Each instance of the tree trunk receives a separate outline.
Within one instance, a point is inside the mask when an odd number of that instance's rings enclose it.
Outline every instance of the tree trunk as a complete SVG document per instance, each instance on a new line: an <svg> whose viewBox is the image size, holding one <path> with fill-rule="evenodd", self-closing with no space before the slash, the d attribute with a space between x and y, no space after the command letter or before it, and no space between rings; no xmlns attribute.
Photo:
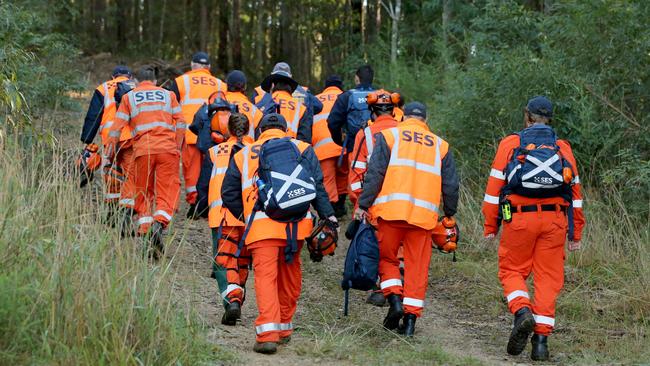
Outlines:
<svg viewBox="0 0 650 366"><path fill-rule="evenodd" d="M200 14L199 37L199 48L204 51L207 50L208 38L209 31L208 14L208 5L206 1L200 1Z"/></svg>
<svg viewBox="0 0 650 366"><path fill-rule="evenodd" d="M167 0L162 0L161 12L160 16L159 29L158 50L159 53L162 48L162 47L164 36L164 23L166 15L166 12Z"/></svg>
<svg viewBox="0 0 650 366"><path fill-rule="evenodd" d="M229 16L228 1L220 0L219 3L219 43L217 53L217 58L218 68L225 71L229 69L228 60L228 51L229 47L228 40L228 31Z"/></svg>
<svg viewBox="0 0 650 366"><path fill-rule="evenodd" d="M397 53L399 33L399 23L401 15L401 0L396 0L394 7L391 2L391 9L392 26L391 37L391 63L395 64L397 60Z"/></svg>
<svg viewBox="0 0 650 366"><path fill-rule="evenodd" d="M241 19L240 18L240 0L232 0L232 7L231 30L231 44L232 54L233 68L238 69L242 69L242 56L240 26Z"/></svg>
<svg viewBox="0 0 650 366"><path fill-rule="evenodd" d="M255 25L255 61L254 63L256 72L261 73L263 72L264 60L264 43L265 35L264 26L266 22L266 15L264 11L264 0L259 0L257 3L257 21Z"/></svg>

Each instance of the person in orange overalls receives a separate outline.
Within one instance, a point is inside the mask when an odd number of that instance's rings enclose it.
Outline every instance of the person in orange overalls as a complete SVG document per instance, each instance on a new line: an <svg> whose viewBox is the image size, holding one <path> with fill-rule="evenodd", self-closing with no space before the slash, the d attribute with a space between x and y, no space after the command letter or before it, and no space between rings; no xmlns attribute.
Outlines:
<svg viewBox="0 0 650 366"><path fill-rule="evenodd" d="M192 56L191 70L180 76L170 83L168 89L174 93L181 106L183 117L187 124L192 122L195 114L202 105L208 102L209 97L217 92L226 93L226 83L211 74L209 56L204 52L198 52ZM185 198L190 207L187 213L187 218L195 217L197 192L196 184L199 178L203 155L196 145L197 137L189 128L186 132L185 141L182 150L182 160L186 194Z"/></svg>
<svg viewBox="0 0 650 366"><path fill-rule="evenodd" d="M331 205L335 207L341 196L344 200L347 192L347 176L343 175L337 165L340 156L342 151L342 147L334 142L327 125L327 118L331 109L339 94L342 94L342 81L337 75L333 75L327 78L323 92L315 96L323 103L323 108L321 112L315 116L312 129L312 145L319 160L321 168L323 172L325 189L327 190Z"/></svg>
<svg viewBox="0 0 650 366"><path fill-rule="evenodd" d="M229 136L225 136L227 140L209 149L203 164L197 187L198 193L197 208L199 212L207 212L208 222L212 232L213 252L213 276L217 281L220 293L224 303L225 310L221 323L225 325L235 325L241 314L241 307L244 301L245 288L251 259L245 247L238 258L235 255L244 230L244 224L241 219L233 216L223 205L221 197L221 189L226 170L234 154L254 142L253 138L249 136L249 121L245 114L235 113L228 118L228 128Z"/></svg>
<svg viewBox="0 0 650 366"><path fill-rule="evenodd" d="M428 271L432 250L432 231L437 224L442 199L445 216L450 217L456 213L458 200L459 182L452 153L447 142L430 131L426 122L426 108L422 103L413 102L406 105L404 111L405 119L395 127L386 129L375 135L375 145L364 180L364 188L359 198L355 219L377 220L377 235L379 242L379 263L380 285L390 307L383 323L384 327L391 330L397 329L407 336L414 336L416 318L422 315L428 280ZM404 285L401 279L398 254L401 245L404 249Z"/></svg>
<svg viewBox="0 0 650 366"><path fill-rule="evenodd" d="M262 212L253 213L257 198L257 187L255 182L259 161L258 157L262 144L272 139L287 137L287 122L281 114L272 113L264 116L260 124L261 135L255 143L245 147L234 156L226 172L221 192L224 206L236 217L245 217L246 224L251 226L245 240L245 245L252 257L255 274L255 290L259 315L255 321L256 341L254 348L255 352L270 354L276 352L278 343L282 344L288 342L293 331L292 320L296 310L297 301L301 291L301 260L299 254L303 240L310 235L313 226L311 212L299 222L297 228L298 251L288 263L285 257L285 248L288 243L287 224L270 219ZM310 170L316 189L316 196L311 203L321 219L327 219L335 223L337 221L323 185L323 179L318 160L312 147L304 142L292 139Z"/></svg>
<svg viewBox="0 0 650 366"><path fill-rule="evenodd" d="M136 76L138 86L123 97L113 125L109 131L110 147L107 155L110 160L114 160L116 147L123 129L129 127L134 133L133 141L136 196L135 197L135 209L138 216L138 234L143 235L149 234L150 243L154 250L152 254L155 258L163 252L162 233L172 219L177 207L180 190L179 165L181 147L185 133L186 125L179 105L174 94L156 86L155 70L146 66L139 70ZM154 204L156 210L152 213Z"/></svg>
<svg viewBox="0 0 650 366"><path fill-rule="evenodd" d="M502 221L503 227L498 253L499 261L499 276L510 311L514 314L514 324L507 347L508 354L517 355L523 351L530 335L533 330L531 358L535 360L547 360L549 356L547 340L555 325L555 308L556 300L563 286L564 276L565 241L569 240L569 251L580 249L581 236L585 221L582 209L583 202L577 164L569 143L564 140L557 140L556 144L559 148L559 155L570 164L569 177L557 177L565 179L566 188L562 194L551 195L547 191L539 196L524 190L516 191L510 188L510 183L516 175L516 168L507 173L508 166L521 143L521 137L533 134L550 134L554 139L555 133L548 125L553 117L553 104L545 97L535 97L529 101L524 112L524 123L527 128L518 134L509 135L501 141L494 159L483 202L484 234L486 238L494 239ZM529 175L538 183L522 182L522 187L537 188L541 183L553 181L551 177L558 174L551 170L552 165L550 160L523 176ZM534 280L534 297L531 301L526 281L532 272ZM526 145L524 154L536 147ZM507 211L504 215L500 213L500 204ZM520 161L533 160L521 155ZM511 211L511 218L506 217Z"/></svg>

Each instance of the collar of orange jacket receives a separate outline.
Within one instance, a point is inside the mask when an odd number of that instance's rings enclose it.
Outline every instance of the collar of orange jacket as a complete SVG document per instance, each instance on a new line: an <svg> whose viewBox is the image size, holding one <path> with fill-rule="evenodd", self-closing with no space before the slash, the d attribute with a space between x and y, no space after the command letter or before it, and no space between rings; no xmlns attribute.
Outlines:
<svg viewBox="0 0 650 366"><path fill-rule="evenodd" d="M244 135L242 138L242 143L246 145L250 144L254 142L254 139L248 135ZM230 136L227 142L237 142L238 140L239 139L235 136Z"/></svg>
<svg viewBox="0 0 650 366"><path fill-rule="evenodd" d="M381 124L397 124L397 122L392 115L379 115L373 122L374 125Z"/></svg>
<svg viewBox="0 0 650 366"><path fill-rule="evenodd" d="M282 90L277 91L273 92L272 96L273 98L274 99L279 96L281 95L285 95L285 98L292 98L292 95L286 91Z"/></svg>
<svg viewBox="0 0 650 366"><path fill-rule="evenodd" d="M145 80L146 81L139 82L138 87L154 87L156 86L154 82L153 81Z"/></svg>
<svg viewBox="0 0 650 366"><path fill-rule="evenodd" d="M200 69L190 70L185 73L188 74L194 74L201 73L209 75L212 75L209 69L202 68Z"/></svg>
<svg viewBox="0 0 650 366"><path fill-rule="evenodd" d="M415 118L410 118L405 120L400 123L400 126L404 126L408 127L409 126L414 126L419 127L425 129L429 132L429 128L426 122L419 120Z"/></svg>
<svg viewBox="0 0 650 366"><path fill-rule="evenodd" d="M115 82L120 82L125 81L130 79L129 77L121 75L120 75L110 79Z"/></svg>
<svg viewBox="0 0 650 366"><path fill-rule="evenodd" d="M322 91L323 94L328 93L342 93L342 90L339 88L335 86L331 86L326 88Z"/></svg>
<svg viewBox="0 0 650 366"><path fill-rule="evenodd" d="M261 133L261 134L256 142L260 143L260 144L268 140L275 138L282 138L287 136L285 131L276 128L272 128Z"/></svg>

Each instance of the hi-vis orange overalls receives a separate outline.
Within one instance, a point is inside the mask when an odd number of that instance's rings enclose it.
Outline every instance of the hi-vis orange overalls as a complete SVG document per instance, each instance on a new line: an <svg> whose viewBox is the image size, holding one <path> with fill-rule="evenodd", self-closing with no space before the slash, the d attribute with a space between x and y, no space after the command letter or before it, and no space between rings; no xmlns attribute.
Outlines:
<svg viewBox="0 0 650 366"><path fill-rule="evenodd" d="M211 75L210 71L206 69L198 69L189 71L175 79L178 89L180 97L179 102L181 106L183 117L187 124L191 124L195 114L202 105L208 102L208 98L214 93L219 92L226 93L226 84L219 79ZM185 182L186 200L190 204L196 204L197 190L196 186L200 174L201 164L203 159L201 152L196 146L197 136L188 129L185 132L185 142L182 149L182 154L183 174Z"/></svg>
<svg viewBox="0 0 650 366"><path fill-rule="evenodd" d="M119 140L119 146L114 160L114 164L117 168L122 170L123 176L119 177L112 176L112 171L104 174L105 189L106 191L104 195L105 202L117 202L121 207L134 208L134 198L135 190L133 164L134 159L131 139L133 134L131 130L128 126L122 130ZM102 117L100 124L99 131L102 139L102 143L106 148L109 143L109 130L113 126L117 110L116 106L115 95L118 83L130 80L125 76L119 76L111 80L105 82L98 86L97 90L103 95L104 101Z"/></svg>
<svg viewBox="0 0 650 366"><path fill-rule="evenodd" d="M381 115L373 123L358 132L355 138L354 148L350 157L349 184L349 195L350 199L356 210L358 197L361 194L363 181L367 167L367 163L371 157L374 146L374 135L388 128L396 127L398 123L393 116Z"/></svg>
<svg viewBox="0 0 650 366"><path fill-rule="evenodd" d="M555 324L555 303L564 282L564 246L567 239L567 217L563 210L570 204L561 198L529 198L513 194L508 196L513 211L511 222L503 222L503 230L498 251L499 263L499 278L504 289L504 295L508 302L509 309L513 314L523 307L531 308L536 324L534 331L538 334L547 335L551 333ZM498 234L499 201L500 193L506 182L505 169L513 154L513 150L520 145L519 135L510 135L500 142L492 167L488 181L482 209L485 218L483 235ZM575 231L573 240L580 241L585 222L582 206L582 194L576 161L568 141L557 140L561 155L572 165L574 178L572 184ZM534 300L530 300L526 280L532 272L534 276ZM523 206L537 206L536 212L519 212ZM555 205L557 209L552 211L541 210L541 205Z"/></svg>
<svg viewBox="0 0 650 366"><path fill-rule="evenodd" d="M253 259L253 267L255 271L255 290L259 315L255 322L257 342L278 342L282 338L290 336L293 331L292 320L296 310L297 301L300 294L302 277L300 256L296 254L290 264L285 261L284 248L287 244L286 224L274 221L261 212L256 212L245 240L245 244ZM271 129L263 132L254 144L246 147L235 155L234 160L241 177L242 196L244 213L247 223L249 222L257 199L257 190L254 181L258 165L258 155L262 144L270 139L286 137L286 133L278 129ZM310 234L313 226L312 216L309 212L306 217L298 223L297 237L299 245L298 252L300 252L304 238ZM292 140L302 154L311 145L297 140Z"/></svg>
<svg viewBox="0 0 650 366"><path fill-rule="evenodd" d="M239 257L236 257L237 248L244 230L244 223L236 218L224 207L221 197L221 189L227 168L230 162L233 148L238 142L237 138L233 136L229 140L214 146L208 150L209 157L213 165L210 177L208 196L209 211L208 216L208 222L213 234L213 250L215 274L221 295L224 300L229 302L236 301L243 303L246 282L248 277L248 269L250 265L250 257L248 250L244 247ZM252 144L254 140L247 136L241 141L246 146ZM221 272L225 272L225 277Z"/></svg>
<svg viewBox="0 0 650 366"><path fill-rule="evenodd" d="M177 207L180 190L179 166L180 151L186 128L181 109L174 94L156 86L151 81L142 81L139 86L124 96L117 112L114 125L110 129L109 135L113 149L117 143L123 130L127 125L134 131L133 144L135 160L135 209L138 215L138 234L146 234L154 220L161 223L164 228L172 219ZM155 201L156 211L151 213Z"/></svg>
<svg viewBox="0 0 650 366"><path fill-rule="evenodd" d="M230 103L236 105L239 113L246 115L249 121L249 129L248 136L254 140L255 138L255 132L263 116L263 112L256 107L243 93L239 92L227 92L225 99Z"/></svg>
<svg viewBox="0 0 650 366"><path fill-rule="evenodd" d="M323 182L329 198L330 202L334 203L338 202L339 196L347 193L347 175L342 172L337 166L338 159L341 154L342 147L336 144L333 140L327 124L327 119L332 108L337 98L343 91L334 86L330 86L321 93L316 96L323 104L322 112L314 116L312 131L312 145L319 160L324 179Z"/></svg>
<svg viewBox="0 0 650 366"><path fill-rule="evenodd" d="M403 298L404 312L419 317L422 313L427 288L429 264L432 252L431 232L437 223L442 192L442 162L448 152L448 143L429 131L425 122L414 119L409 119L392 128L384 129L381 134L390 153L390 157L381 189L369 210L370 216L378 221L377 225L380 254L379 268L380 286L385 296L393 294ZM401 245L404 249L404 285L402 281L399 269L398 251Z"/></svg>

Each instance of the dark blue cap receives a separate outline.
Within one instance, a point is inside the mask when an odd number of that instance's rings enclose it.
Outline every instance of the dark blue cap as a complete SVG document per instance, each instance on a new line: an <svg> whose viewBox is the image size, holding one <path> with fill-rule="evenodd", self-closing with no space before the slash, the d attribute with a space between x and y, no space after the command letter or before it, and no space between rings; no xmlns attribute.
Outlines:
<svg viewBox="0 0 650 366"><path fill-rule="evenodd" d="M277 128L281 128L286 131L287 127L287 123L285 118L281 114L275 113L269 113L263 117L259 124L259 128L263 130L269 128L275 127Z"/></svg>
<svg viewBox="0 0 650 366"><path fill-rule="evenodd" d="M536 96L528 101L527 108L528 112L539 115L544 117L551 118L553 117L553 104L549 99L544 96Z"/></svg>
<svg viewBox="0 0 650 366"><path fill-rule="evenodd" d="M210 62L208 54L204 52L198 52L194 54L192 58L192 62L205 65L210 65Z"/></svg>
<svg viewBox="0 0 650 366"><path fill-rule="evenodd" d="M233 70L228 74L226 78L226 82L228 86L232 86L238 88L244 88L247 82L246 76L245 75L242 71L238 70Z"/></svg>
<svg viewBox="0 0 650 366"><path fill-rule="evenodd" d="M405 105L404 110L404 116L415 116L420 117L424 119L426 119L427 114L426 109L426 107L423 103L415 101L417 102L411 102Z"/></svg>
<svg viewBox="0 0 650 366"><path fill-rule="evenodd" d="M132 76L131 70L126 66L122 65L118 65L113 69L112 74L112 76L115 77L119 75L126 75L130 77Z"/></svg>
<svg viewBox="0 0 650 366"><path fill-rule="evenodd" d="M330 75L325 81L325 87L329 87L332 86L338 87L339 89L343 89L343 82L339 75Z"/></svg>

